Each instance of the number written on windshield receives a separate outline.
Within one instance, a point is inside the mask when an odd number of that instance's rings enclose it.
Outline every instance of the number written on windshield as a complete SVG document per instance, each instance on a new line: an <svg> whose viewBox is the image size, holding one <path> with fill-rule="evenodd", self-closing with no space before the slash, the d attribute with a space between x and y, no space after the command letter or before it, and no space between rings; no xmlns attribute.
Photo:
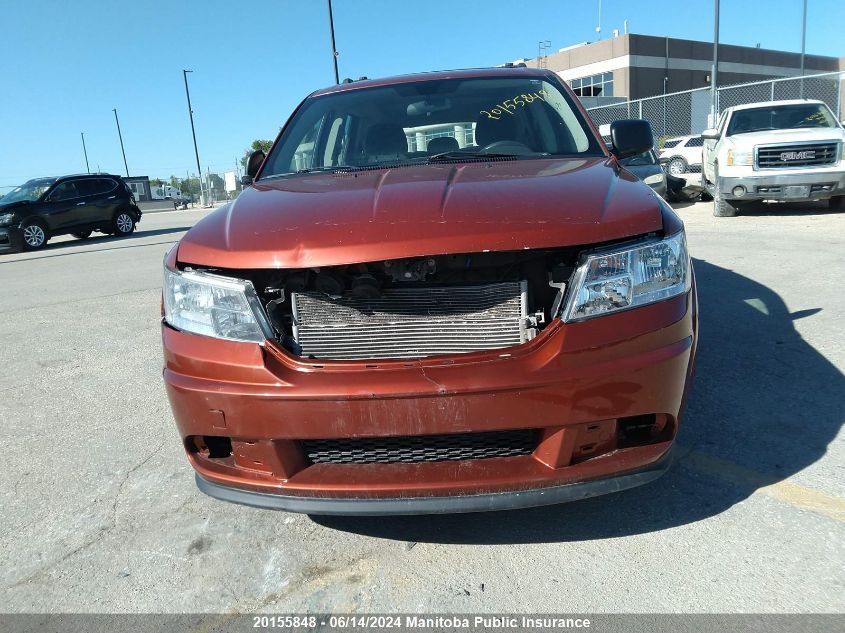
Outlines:
<svg viewBox="0 0 845 633"><path fill-rule="evenodd" d="M506 113L513 116L517 109L517 105L524 107L528 104L532 103L536 100L544 101L548 93L542 89L534 93L524 94L518 95L511 99L506 99L500 104L498 104L489 111L481 110L480 113L486 115L488 119L499 120L502 114Z"/></svg>

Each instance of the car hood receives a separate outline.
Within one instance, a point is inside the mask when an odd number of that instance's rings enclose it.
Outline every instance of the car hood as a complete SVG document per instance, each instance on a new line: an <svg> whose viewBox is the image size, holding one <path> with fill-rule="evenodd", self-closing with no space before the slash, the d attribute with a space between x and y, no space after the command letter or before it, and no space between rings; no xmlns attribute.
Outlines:
<svg viewBox="0 0 845 633"><path fill-rule="evenodd" d="M824 141L837 142L842 140L845 134L841 128L798 128L794 129L767 130L733 135L729 138L735 145L751 145L780 144L796 142L819 142Z"/></svg>
<svg viewBox="0 0 845 633"><path fill-rule="evenodd" d="M648 187L607 158L555 159L428 165L334 173L320 173L257 181L234 201L203 218L181 239L177 257L181 263L233 269L314 267L450 253L514 250L594 244L656 231L662 228L661 204Z"/></svg>
<svg viewBox="0 0 845 633"><path fill-rule="evenodd" d="M5 212L18 211L26 207L30 206L30 203L23 201L17 201L5 203L0 198L0 212Z"/></svg>

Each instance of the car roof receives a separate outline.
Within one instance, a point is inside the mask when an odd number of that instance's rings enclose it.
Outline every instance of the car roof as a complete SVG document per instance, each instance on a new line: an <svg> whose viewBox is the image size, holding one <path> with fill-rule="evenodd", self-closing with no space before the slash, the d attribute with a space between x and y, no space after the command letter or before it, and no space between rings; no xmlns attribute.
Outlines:
<svg viewBox="0 0 845 633"><path fill-rule="evenodd" d="M30 179L25 183L48 183L51 185L71 179L100 178L106 177L121 180L121 177L117 175L106 173L96 173L74 174L57 176L38 177Z"/></svg>
<svg viewBox="0 0 845 633"><path fill-rule="evenodd" d="M311 97L366 88L424 81L434 81L448 79L461 79L495 77L558 77L552 72L546 69L513 67L497 67L493 68L468 69L436 71L392 76L375 79L365 79L343 83L318 90L312 93Z"/></svg>
<svg viewBox="0 0 845 633"><path fill-rule="evenodd" d="M27 180L24 184L39 183L47 183L52 184L58 180L58 178L53 176L49 176L45 177L38 177Z"/></svg>
<svg viewBox="0 0 845 633"><path fill-rule="evenodd" d="M98 172L98 173L73 174L65 175L59 177L54 180L59 181L70 179L97 178L107 177L112 178L120 179L120 176L114 175L114 174Z"/></svg>
<svg viewBox="0 0 845 633"><path fill-rule="evenodd" d="M770 101L750 103L731 107L726 110L737 111L762 107L788 105L811 104L824 104L824 102L820 100L802 99L795 99L791 100L786 100Z"/></svg>

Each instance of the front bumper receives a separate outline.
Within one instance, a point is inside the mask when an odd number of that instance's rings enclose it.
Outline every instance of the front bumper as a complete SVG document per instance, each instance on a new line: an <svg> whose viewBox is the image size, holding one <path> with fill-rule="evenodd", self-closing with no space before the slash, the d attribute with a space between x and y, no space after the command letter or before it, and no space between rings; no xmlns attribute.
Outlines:
<svg viewBox="0 0 845 633"><path fill-rule="evenodd" d="M213 497L261 507L313 513L354 514L466 512L523 507L578 499L628 488L656 479L666 468L693 367L697 334L695 284L688 294L635 310L572 324L552 323L532 341L514 348L416 361L325 362L301 360L276 347L222 341L179 332L163 324L166 387L176 421L200 489ZM304 440L340 438L380 438L494 431L537 428L540 440L530 455L416 463L310 463L300 448ZM638 445L619 445L618 420L651 415L662 423L660 436ZM231 437L231 455L213 457L197 449L197 437Z"/></svg>
<svg viewBox="0 0 845 633"><path fill-rule="evenodd" d="M658 459L642 468L619 475L555 486L532 489L468 495L392 498L331 498L292 496L251 491L218 484L205 479L199 474L195 475L197 487L204 493L216 499L265 509L280 510L318 515L335 515L358 516L440 514L513 510L574 501L625 490L649 483L659 478L668 470L672 462L671 448Z"/></svg>
<svg viewBox="0 0 845 633"><path fill-rule="evenodd" d="M726 176L719 173L718 186L724 199L737 201L782 200L796 201L823 200L838 195L845 195L845 171L829 169L824 170L792 172L786 169L781 172L770 172L760 175ZM738 187L742 187L746 193L740 197L733 191ZM787 189L787 187L805 187L807 191L792 189Z"/></svg>
<svg viewBox="0 0 845 633"><path fill-rule="evenodd" d="M15 252L23 250L24 244L23 233L19 226L11 226L7 227L0 227L0 252Z"/></svg>
<svg viewBox="0 0 845 633"><path fill-rule="evenodd" d="M665 199L667 195L667 182L665 176L660 182L653 184L649 184L656 194L662 198Z"/></svg>

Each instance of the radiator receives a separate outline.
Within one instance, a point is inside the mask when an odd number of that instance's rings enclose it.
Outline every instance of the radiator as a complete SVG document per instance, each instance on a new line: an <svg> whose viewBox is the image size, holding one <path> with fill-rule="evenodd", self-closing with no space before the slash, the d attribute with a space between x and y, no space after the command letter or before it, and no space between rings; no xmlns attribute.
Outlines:
<svg viewBox="0 0 845 633"><path fill-rule="evenodd" d="M383 289L380 299L357 299L348 294L334 299L317 291L292 294L293 334L303 357L318 359L410 359L447 354L455 354L510 347L528 341L527 320L527 283L522 281L465 286L441 287L403 287Z"/></svg>

